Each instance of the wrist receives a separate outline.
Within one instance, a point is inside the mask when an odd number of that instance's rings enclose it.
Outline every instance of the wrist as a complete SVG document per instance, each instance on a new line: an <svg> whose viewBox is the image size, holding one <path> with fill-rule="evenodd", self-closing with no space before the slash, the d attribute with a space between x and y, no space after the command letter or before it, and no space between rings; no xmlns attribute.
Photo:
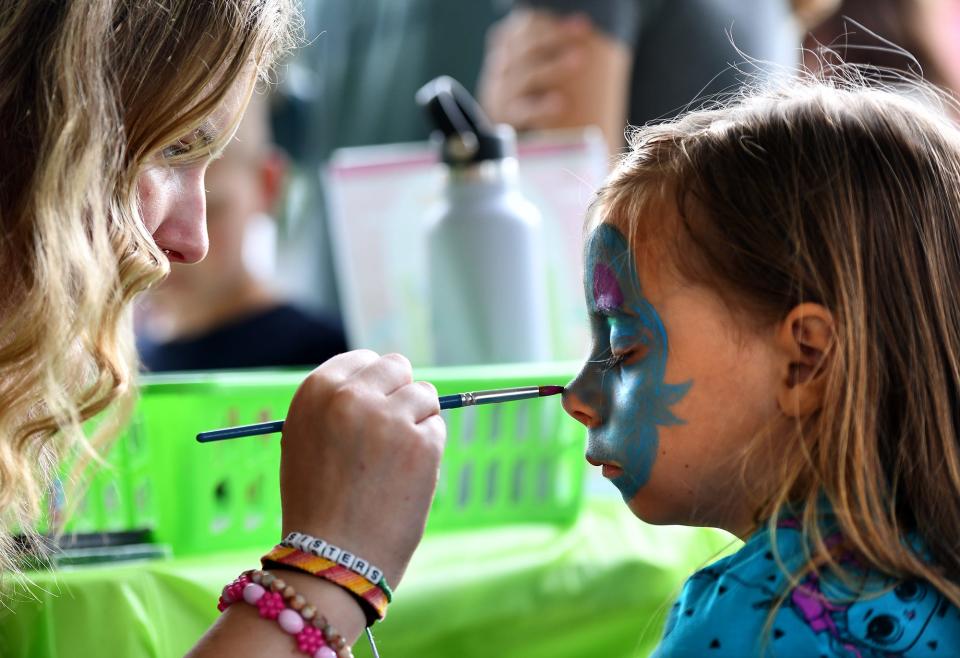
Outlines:
<svg viewBox="0 0 960 658"><path fill-rule="evenodd" d="M365 560L381 569L383 576L393 589L398 585L406 568L406 562L399 561L394 554L387 550L383 544L356 541L356 538L349 533L316 530L305 530L307 525L295 527L284 524L282 537L287 538L293 531L302 534L308 534L322 539L326 542Z"/></svg>

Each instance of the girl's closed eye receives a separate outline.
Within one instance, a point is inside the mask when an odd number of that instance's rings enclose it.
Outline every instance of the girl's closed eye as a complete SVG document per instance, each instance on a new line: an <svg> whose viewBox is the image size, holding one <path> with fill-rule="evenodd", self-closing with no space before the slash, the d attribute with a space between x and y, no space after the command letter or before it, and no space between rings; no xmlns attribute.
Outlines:
<svg viewBox="0 0 960 658"><path fill-rule="evenodd" d="M619 352L611 351L609 357L601 361L601 368L605 371L626 365L631 365L641 360L648 353L648 346L640 344Z"/></svg>
<svg viewBox="0 0 960 658"><path fill-rule="evenodd" d="M602 370L605 371L611 370L622 365L625 359L625 354L615 354L611 353L611 355L605 359L599 361Z"/></svg>

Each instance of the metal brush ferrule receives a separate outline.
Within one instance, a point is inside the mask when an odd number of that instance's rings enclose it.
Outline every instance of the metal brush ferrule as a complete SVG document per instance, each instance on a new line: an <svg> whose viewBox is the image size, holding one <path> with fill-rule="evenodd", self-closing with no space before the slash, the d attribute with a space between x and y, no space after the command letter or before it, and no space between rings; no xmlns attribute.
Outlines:
<svg viewBox="0 0 960 658"><path fill-rule="evenodd" d="M526 387L511 388L486 391L480 391L462 394L471 398L469 404L476 405L526 399L539 397L539 386L528 386ZM464 404L468 404L465 400Z"/></svg>

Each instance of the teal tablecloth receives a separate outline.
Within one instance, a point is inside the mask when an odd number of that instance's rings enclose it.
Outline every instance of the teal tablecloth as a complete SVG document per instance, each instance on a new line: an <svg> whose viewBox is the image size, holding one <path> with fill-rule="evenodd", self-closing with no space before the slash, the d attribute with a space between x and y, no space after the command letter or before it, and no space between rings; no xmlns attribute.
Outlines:
<svg viewBox="0 0 960 658"><path fill-rule="evenodd" d="M478 657L537 658L644 656L655 645L670 602L689 573L734 544L728 535L711 530L648 526L636 520L619 500L592 498L573 527L515 526L501 529L428 536L419 549L385 621L373 627L382 658ZM28 574L35 584L28 592L18 586L0 609L0 656L7 658L180 657L216 617L215 601L221 587L242 570L256 565L260 550L112 566L89 567ZM371 655L361 637L356 650L358 657Z"/></svg>

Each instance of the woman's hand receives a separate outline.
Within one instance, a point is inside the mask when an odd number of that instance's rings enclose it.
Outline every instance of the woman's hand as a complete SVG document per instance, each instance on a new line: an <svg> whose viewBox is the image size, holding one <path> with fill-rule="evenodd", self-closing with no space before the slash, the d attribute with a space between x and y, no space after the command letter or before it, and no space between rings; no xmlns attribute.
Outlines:
<svg viewBox="0 0 960 658"><path fill-rule="evenodd" d="M422 535L436 485L446 433L435 388L427 382L413 382L410 363L399 354L380 356L371 351L361 350L337 355L312 372L300 386L291 403L282 435L281 482L284 534L294 530L314 535L364 558L382 569L391 588L397 586ZM188 655L192 658L290 655L292 639L273 623L260 619L255 608L245 605L231 605ZM285 571L282 577L352 644L364 627L364 615L354 598L339 586L307 574Z"/></svg>
<svg viewBox="0 0 960 658"><path fill-rule="evenodd" d="M293 398L284 426L282 439L281 486L283 512L283 532L297 531L314 535L366 559L382 569L391 588L398 585L422 534L437 482L439 465L446 435L435 388L430 383L413 381L409 360L397 354L381 356L372 351L358 350L334 357L308 375Z"/></svg>

